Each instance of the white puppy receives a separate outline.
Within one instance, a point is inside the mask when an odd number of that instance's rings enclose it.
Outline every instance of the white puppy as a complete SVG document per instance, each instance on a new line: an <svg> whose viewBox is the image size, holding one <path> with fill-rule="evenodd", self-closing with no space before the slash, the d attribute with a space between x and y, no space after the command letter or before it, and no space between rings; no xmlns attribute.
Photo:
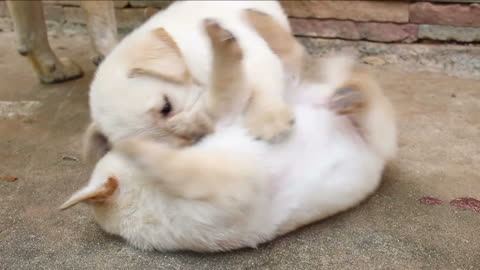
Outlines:
<svg viewBox="0 0 480 270"><path fill-rule="evenodd" d="M286 32L290 33L290 28L286 17L279 3L275 1L179 1L174 3L167 9L156 14L143 25L124 38L101 64L91 85L90 100L92 123L87 133L87 152L102 149L107 139L110 141L140 135L173 144L189 144L198 137L212 131L209 120L212 116L208 113L199 113L195 104L209 103L202 94L215 83L209 80L213 71L212 51L206 34L201 23L208 18L214 19L233 32L238 39L244 54L245 86L247 90L253 92L250 98L246 116L246 126L251 135L272 142L289 134L293 124L293 115L282 96L287 78L278 56L270 48L262 37L248 21L249 14L248 10L253 9L270 15ZM290 75L294 75L296 66L292 65L286 67ZM225 77L224 84L234 80L235 74L231 74L230 78Z"/></svg>
<svg viewBox="0 0 480 270"><path fill-rule="evenodd" d="M326 61L322 84L307 77L298 88L289 90L289 97L297 122L291 136L283 143L271 144L256 140L247 133L239 113L246 104L232 98L225 113L216 126L216 131L191 147L176 148L164 143L145 140L131 139L115 143L113 151L105 155L98 163L88 184L75 193L61 208L65 209L81 202L87 202L93 207L97 221L105 231L121 236L131 244L141 249L215 251L252 247L302 226L355 206L375 190L380 182L383 167L396 153L396 129L391 105L376 82L368 73L353 67L351 59L339 57ZM222 66L226 74L242 65L242 55L235 38L223 39L230 34L213 21L207 21L206 27L213 44L214 62ZM232 79L229 88L210 88L215 92L227 91L226 96L233 96L232 92L237 92L237 97L243 100L242 95L251 95L243 86L248 74L245 70Z"/></svg>

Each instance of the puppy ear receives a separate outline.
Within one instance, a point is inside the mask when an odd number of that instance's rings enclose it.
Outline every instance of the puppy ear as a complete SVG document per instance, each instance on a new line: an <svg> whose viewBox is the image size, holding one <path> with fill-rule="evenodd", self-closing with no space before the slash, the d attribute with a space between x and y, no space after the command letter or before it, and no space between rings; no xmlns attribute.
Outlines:
<svg viewBox="0 0 480 270"><path fill-rule="evenodd" d="M165 29L161 28L158 28L153 30L139 40L137 44L131 48L131 63L128 76L133 77L140 75L144 75L156 77L175 83L187 83L191 77L180 50L175 42Z"/></svg>
<svg viewBox="0 0 480 270"><path fill-rule="evenodd" d="M60 210L64 210L73 206L81 202L92 203L102 203L110 197L115 192L118 187L118 180L114 177L109 177L105 183L98 185L90 184L76 192L60 207Z"/></svg>
<svg viewBox="0 0 480 270"><path fill-rule="evenodd" d="M91 160L96 161L105 155L111 148L110 142L109 142L107 137L102 133L98 129L97 125L95 123L91 123L88 127L84 135L83 141L83 145L82 156L85 161Z"/></svg>

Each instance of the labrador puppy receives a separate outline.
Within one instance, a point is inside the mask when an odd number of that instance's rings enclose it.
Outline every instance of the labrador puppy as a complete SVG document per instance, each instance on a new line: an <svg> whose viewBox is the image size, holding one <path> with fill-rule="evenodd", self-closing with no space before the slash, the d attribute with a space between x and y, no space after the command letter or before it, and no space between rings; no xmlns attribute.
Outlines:
<svg viewBox="0 0 480 270"><path fill-rule="evenodd" d="M256 94L248 90L248 70L241 70L247 55L240 47L240 40L214 20L204 20L204 26L212 44L213 60L212 87L207 88L213 98L221 98L223 106L215 108L221 112L215 123L216 131L192 146L178 148L166 143L143 138L131 138L115 141L113 149L98 162L88 184L72 195L60 208L65 209L80 203L87 203L93 208L97 222L105 231L123 237L130 244L140 249L165 251L180 250L192 250L200 252L224 251L246 247L253 247L307 224L317 221L357 205L378 187L385 164L394 157L397 149L396 128L392 106L373 76L367 71L357 67L352 58L339 56L310 63L295 87L287 90L288 103L297 121L292 134L281 143L272 144L265 141L257 140L248 133L247 123L242 118L249 96ZM288 40L289 36L283 36L284 31L278 30L268 35L272 48L283 48L276 41Z"/></svg>

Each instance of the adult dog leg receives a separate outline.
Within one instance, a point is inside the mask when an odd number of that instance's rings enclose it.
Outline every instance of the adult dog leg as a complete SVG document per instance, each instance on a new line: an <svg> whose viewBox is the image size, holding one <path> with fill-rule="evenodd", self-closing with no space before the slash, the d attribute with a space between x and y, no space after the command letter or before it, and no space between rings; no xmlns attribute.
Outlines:
<svg viewBox="0 0 480 270"><path fill-rule="evenodd" d="M97 66L103 59L114 47L118 43L117 34L117 26L113 1L109 0L107 1L81 1L81 6L86 13L87 17L87 26L93 48L96 54L92 60Z"/></svg>
<svg viewBox="0 0 480 270"><path fill-rule="evenodd" d="M41 1L12 1L6 1L14 23L18 44L18 50L20 54L27 57L31 63L40 81L44 83L54 83L74 79L81 77L83 73L79 66L71 60L66 58L58 59L52 50L48 42L46 26L44 22L43 8Z"/></svg>

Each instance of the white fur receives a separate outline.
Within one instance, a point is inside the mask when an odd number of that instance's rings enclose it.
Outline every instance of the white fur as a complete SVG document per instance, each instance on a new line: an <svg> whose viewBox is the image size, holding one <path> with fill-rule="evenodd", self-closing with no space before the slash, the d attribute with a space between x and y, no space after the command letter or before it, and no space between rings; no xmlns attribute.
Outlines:
<svg viewBox="0 0 480 270"><path fill-rule="evenodd" d="M296 120L294 131L286 141L274 145L255 140L249 136L241 120L219 124L214 132L195 145L177 151L202 159L217 161L210 169L226 166L232 169L224 174L223 182L202 177L221 178L222 174L199 174L198 179L184 178L198 186L198 193L204 192L202 183L215 182L219 191L207 199L197 198L197 190L189 188L188 197L170 191L162 181L160 172L151 173L150 168L140 161L134 161L115 151L108 153L98 163L87 186L76 193L63 206L70 206L81 196L102 188L109 177L114 176L118 181L118 189L103 203L93 204L96 220L105 231L122 236L131 244L141 249L215 251L255 246L296 228L342 211L356 205L374 191L380 182L385 163L396 150L395 125L389 115L382 117L383 110L373 108L367 118L374 131L379 131L378 126L384 124L384 130L372 138L363 138L348 117L339 116L321 106L341 83L349 77L349 62L339 61L327 76L326 84L312 84L295 87L288 95ZM240 10L252 8L271 14L283 24L289 26L278 3L269 1L216 2L175 2L168 10L155 16L125 39L107 58L98 71L92 84L91 99L92 118L109 138L114 140L148 132L155 127L144 113L161 102L162 93L168 92L176 105L190 106L204 89L187 89L146 77L128 78L128 60L125 55L131 44L156 27L164 27L178 44L194 77L205 84L211 70L211 52L208 48L208 41L201 28L203 18L213 17L236 35L245 55L244 62L248 84L282 89L285 83L281 64L262 39L243 23ZM160 142L148 145L149 151L144 158L162 151ZM183 172L182 163L173 168ZM186 183L178 183L179 188Z"/></svg>
<svg viewBox="0 0 480 270"><path fill-rule="evenodd" d="M284 87L283 70L279 59L270 49L264 40L248 25L243 15L244 9L253 8L271 15L282 25L290 31L287 19L279 3L275 1L177 1L167 9L156 14L143 25L124 38L119 44L106 58L99 67L91 85L90 98L91 116L93 121L101 131L112 141L135 135L153 133L159 128L155 126L154 120L145 113L163 102L163 94L168 94L177 110L181 110L190 107L205 88L200 86L185 87L146 77L129 78L128 74L132 59L131 51L136 49L136 42L145 38L152 30L160 27L166 30L177 44L193 77L203 85L207 85L212 68L212 53L207 36L203 28L203 20L207 18L213 18L237 37L244 53L244 62L248 86L252 88L265 89L273 89L268 91L278 91L278 98L281 98L281 91Z"/></svg>
<svg viewBox="0 0 480 270"><path fill-rule="evenodd" d="M380 183L382 171L387 159L362 137L347 117L334 114L325 107L318 106L316 101L324 99L324 93L332 92L328 84L313 84L294 90L298 97L292 104L297 121L293 135L286 141L279 144L269 144L255 140L248 136L240 121L228 124L219 125L215 133L208 136L198 144L180 151L194 152L201 157L217 156L219 168L230 162L238 164L240 181L234 186L229 186L229 179L225 179L222 189L222 198L217 200L186 199L167 192L158 180L153 179L146 168L137 165L115 151L108 153L97 165L88 185L84 189L88 190L100 186L112 175L119 180L119 189L103 204L93 205L97 221L105 231L122 236L131 244L141 249L213 251L227 250L245 247L253 247L299 227L355 206L375 190ZM383 150L394 152L396 148L394 122L384 127L388 129L380 139L394 148ZM200 183L209 179L191 179ZM312 92L313 87L318 90L317 95ZM157 151L152 144L151 153Z"/></svg>

